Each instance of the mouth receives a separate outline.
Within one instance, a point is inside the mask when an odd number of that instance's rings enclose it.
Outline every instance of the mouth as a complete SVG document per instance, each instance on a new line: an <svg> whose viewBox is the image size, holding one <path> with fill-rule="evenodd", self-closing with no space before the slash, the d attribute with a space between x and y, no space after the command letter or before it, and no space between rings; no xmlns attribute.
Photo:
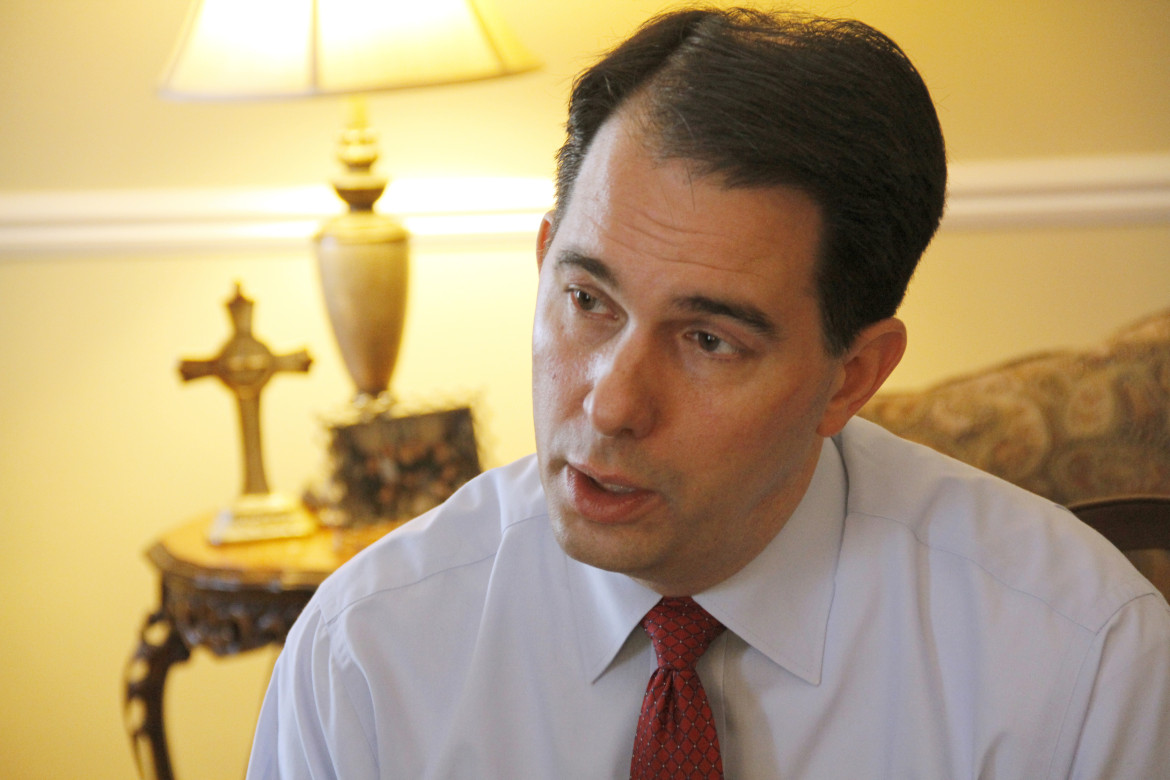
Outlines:
<svg viewBox="0 0 1170 780"><path fill-rule="evenodd" d="M570 504L577 513L589 521L602 524L619 524L635 522L653 503L656 493L618 475L601 473L583 465L570 464L564 468L564 479Z"/></svg>
<svg viewBox="0 0 1170 780"><path fill-rule="evenodd" d="M639 488L626 483L615 481L608 481L601 478L595 477L584 471L582 471L583 476L588 480L598 489L617 495L627 495L635 493Z"/></svg>

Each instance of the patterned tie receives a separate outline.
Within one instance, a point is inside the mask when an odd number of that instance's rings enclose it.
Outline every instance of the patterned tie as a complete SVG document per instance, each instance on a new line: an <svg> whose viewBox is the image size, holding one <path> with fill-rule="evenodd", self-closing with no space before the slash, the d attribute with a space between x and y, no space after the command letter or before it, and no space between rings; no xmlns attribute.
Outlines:
<svg viewBox="0 0 1170 780"><path fill-rule="evenodd" d="M723 772L718 740L709 703L695 668L696 662L724 627L689 597L679 598L663 598L643 619L642 625L650 636L658 659L658 669L650 676L636 734L631 765L631 780L689 780L693 778L722 779Z"/></svg>

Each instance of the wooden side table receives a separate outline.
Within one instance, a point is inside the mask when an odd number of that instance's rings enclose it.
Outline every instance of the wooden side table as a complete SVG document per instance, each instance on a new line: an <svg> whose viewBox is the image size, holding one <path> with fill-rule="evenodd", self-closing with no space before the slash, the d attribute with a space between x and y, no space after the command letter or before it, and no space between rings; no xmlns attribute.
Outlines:
<svg viewBox="0 0 1170 780"><path fill-rule="evenodd" d="M293 623L321 582L353 553L354 548L336 550L334 531L324 528L305 538L213 546L206 541L212 515L207 515L165 534L145 554L161 574L159 608L145 619L138 646L127 664L125 675L125 718L140 777L172 780L173 776L164 726L163 697L167 674L173 664L186 661L194 648L201 646L222 657L283 642ZM384 524L361 540L367 541L399 524Z"/></svg>

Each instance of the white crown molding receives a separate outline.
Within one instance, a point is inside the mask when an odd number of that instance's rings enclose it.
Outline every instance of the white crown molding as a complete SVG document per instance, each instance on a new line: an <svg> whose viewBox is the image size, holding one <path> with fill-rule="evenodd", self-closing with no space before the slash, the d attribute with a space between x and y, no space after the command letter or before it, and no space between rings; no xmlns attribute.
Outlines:
<svg viewBox="0 0 1170 780"><path fill-rule="evenodd" d="M1010 160L955 164L951 166L947 209L943 225L948 229L988 229L1026 227L1170 223L1170 154Z"/></svg>
<svg viewBox="0 0 1170 780"><path fill-rule="evenodd" d="M21 255L143 253L295 248L304 250L325 219L344 211L344 205L327 185L260 189L182 189L0 192L0 258ZM431 248L502 245L519 240L531 244L542 216L553 200L553 184L547 179L505 178L469 178L465 179L404 179L392 183L378 203L379 211L397 215L411 233L414 245Z"/></svg>
<svg viewBox="0 0 1170 780"><path fill-rule="evenodd" d="M273 189L171 189L143 190L0 192L0 258L21 256L304 248L324 218L340 212L340 203L324 185ZM1025 227L1170 223L1170 154L1009 160L952 164L945 230L975 230ZM507 246L527 247L532 241L540 218L553 202L553 183L544 179L473 178L400 180L392 183L378 208L401 217L420 248Z"/></svg>

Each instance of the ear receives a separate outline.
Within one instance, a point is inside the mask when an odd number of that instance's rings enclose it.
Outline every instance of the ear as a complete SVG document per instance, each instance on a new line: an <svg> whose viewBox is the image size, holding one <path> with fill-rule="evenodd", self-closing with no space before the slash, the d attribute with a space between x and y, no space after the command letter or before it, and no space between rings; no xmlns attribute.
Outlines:
<svg viewBox="0 0 1170 780"><path fill-rule="evenodd" d="M543 217L539 228L536 247L538 272L542 266L543 262L551 244L555 232L553 227L555 215L555 210L549 210Z"/></svg>
<svg viewBox="0 0 1170 780"><path fill-rule="evenodd" d="M906 327L897 318L888 318L870 325L859 334L842 360L839 370L838 385L827 406L817 432L826 437L835 435L878 390L901 360L907 344Z"/></svg>

